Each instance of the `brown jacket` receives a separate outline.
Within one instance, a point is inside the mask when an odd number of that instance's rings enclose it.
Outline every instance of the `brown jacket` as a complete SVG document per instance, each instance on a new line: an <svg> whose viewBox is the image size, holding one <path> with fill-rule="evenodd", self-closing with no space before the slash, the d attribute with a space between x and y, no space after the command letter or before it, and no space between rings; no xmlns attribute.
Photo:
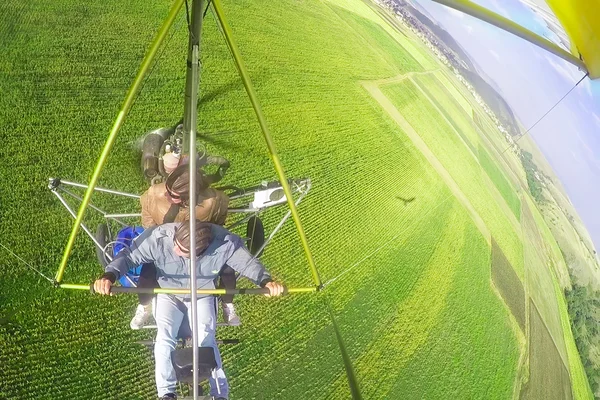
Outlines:
<svg viewBox="0 0 600 400"><path fill-rule="evenodd" d="M166 190L165 183L161 183L152 186L141 196L140 200L142 208L142 226L146 228L164 223L164 219L172 205L166 198ZM207 188L199 194L196 209L196 218L201 221L208 222L220 225L224 224L226 219L229 200L226 194L213 188ZM173 222L181 222L187 220L189 216L189 209L181 206Z"/></svg>

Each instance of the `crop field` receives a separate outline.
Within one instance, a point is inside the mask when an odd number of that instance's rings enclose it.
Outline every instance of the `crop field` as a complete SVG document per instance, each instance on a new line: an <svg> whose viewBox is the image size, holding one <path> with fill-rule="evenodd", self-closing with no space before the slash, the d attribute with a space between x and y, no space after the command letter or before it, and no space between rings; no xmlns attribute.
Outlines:
<svg viewBox="0 0 600 400"><path fill-rule="evenodd" d="M452 82L445 71L435 71L435 75L445 88L451 96L454 101L461 107L468 116L473 116L473 108L463 93L465 90L464 86L461 91L461 89L457 88L456 84Z"/></svg>
<svg viewBox="0 0 600 400"><path fill-rule="evenodd" d="M548 225L545 223L544 218L538 208L534 206L529 198L527 199L529 203L529 208L543 238L543 243L545 250L553 271L558 280L561 288L571 287L568 268L561 252L561 250Z"/></svg>
<svg viewBox="0 0 600 400"><path fill-rule="evenodd" d="M473 121L481 134L482 138L488 145L488 149L495 159L499 161L501 165L505 166L504 171L515 187L527 187L526 173L518 156L511 151L507 151L508 143L502 137L497 128L489 117L482 112L473 110Z"/></svg>
<svg viewBox="0 0 600 400"><path fill-rule="evenodd" d="M489 284L489 248L464 211L457 211L449 221L455 229L447 229L419 282L415 286L408 299L388 316L389 322L378 339L372 342L367 352L357 359L355 366L365 378L365 398L401 398L407 393L419 398L436 399L446 399L449 395L458 398L510 398L519 352L516 340L507 318L508 312L492 291ZM392 380L393 372L397 367L400 373ZM493 361L489 365L484 360L489 356ZM473 307L473 302L478 302L482 307ZM378 374L377 371L389 371L389 374Z"/></svg>
<svg viewBox="0 0 600 400"><path fill-rule="evenodd" d="M515 188L511 186L504 174L482 145L480 137L472 120L470 114L465 114L462 108L454 103L456 97L459 93L452 95L434 74L414 76L413 80L447 122L461 138L470 150L474 156L478 158L479 162L484 170L490 178L514 214L517 219L520 218L520 202L518 196L515 192Z"/></svg>
<svg viewBox="0 0 600 400"><path fill-rule="evenodd" d="M495 161L491 157L489 153L480 145L478 150L480 164L490 178L494 183L496 187L510 208L516 218L520 220L521 212L521 205L519 197L514 188L507 179L500 169Z"/></svg>
<svg viewBox="0 0 600 400"><path fill-rule="evenodd" d="M530 343L530 374L529 383L522 389L521 398L526 400L555 398L568 400L572 399L571 385L568 371L563 363L554 343L552 336L546 327L542 318L532 301L530 307L531 342Z"/></svg>
<svg viewBox="0 0 600 400"><path fill-rule="evenodd" d="M559 317L564 335L564 341L566 348L574 397L577 398L586 398L591 396L589 387L587 383L581 360L577 351L570 326L566 300L560 282L560 273L554 269L564 266L564 260L555 240L552 237L547 226L543 221L542 217L530 197L524 197L524 203L536 221L537 225L544 239L544 246L550 246L550 250L546 247L545 253L549 260L548 268L553 280L553 286L556 296ZM542 289L547 292L551 288L547 286ZM535 313L540 314L536 308Z"/></svg>
<svg viewBox="0 0 600 400"><path fill-rule="evenodd" d="M525 276L524 249L511 187L493 151L480 161L480 136L466 117L475 106L465 100L450 100L460 94L451 77L433 71L441 68L429 50L372 4L356 0L296 1L226 0L223 7L249 71L288 178L310 177L314 186L298 209L325 289L316 294L300 294L274 299L238 295L235 302L243 324L238 328L219 328L219 338L240 338L240 344L221 347L233 399L346 399L352 397L328 308L332 308L365 399L428 398L512 399L518 394L519 364L525 351L510 312L491 284L494 253L479 225L423 153L360 83L387 79L411 73L432 73L382 87L434 153L474 206L506 257L503 261L517 281ZM153 37L167 13L172 1L5 1L0 4L0 123L2 135L0 181L0 399L153 399L155 394L152 352L134 341L153 337L151 331L131 331L128 326L137 299L126 296L103 297L57 289L29 267L53 278L73 221L46 187L49 176L87 183L122 100ZM211 12L204 20L199 112L199 137L210 154L220 154L233 162L222 185L248 186L276 178L257 121ZM187 32L182 10L112 149L98 186L141 194L147 187L139 170L139 144L144 132L177 123L183 111ZM288 221L260 258L277 279L292 288L313 285L295 227ZM65 283L90 283L102 273L89 239L80 233L66 270ZM558 302L558 334L563 333L575 398L587 399L586 382L565 317L564 303ZM138 212L136 201L95 194L92 203L109 212ZM265 213L264 224L269 231L286 211L283 207ZM100 220L88 211L84 222L93 229ZM439 99L434 106L424 92Z"/></svg>
<svg viewBox="0 0 600 400"><path fill-rule="evenodd" d="M525 332L526 322L526 310L524 286L497 244L494 239L492 240L491 257L491 272L492 280L504 300L507 304L512 314L515 318L522 331Z"/></svg>
<svg viewBox="0 0 600 400"><path fill-rule="evenodd" d="M383 87L383 91L424 140L471 202L488 227L519 276L523 276L522 246L519 232L516 225L510 223L510 216L505 214L489 190L481 190L488 187L484 176L484 172L478 163L471 155L461 139L443 119L430 118L431 115L436 115L435 109L410 80Z"/></svg>
<svg viewBox="0 0 600 400"><path fill-rule="evenodd" d="M460 106L456 104L453 96L445 88L435 74L428 74L426 75L420 75L413 78L414 83L424 92L427 98L431 101L452 127L461 137L472 152L476 155L480 140L479 136L475 130L469 114L466 114Z"/></svg>
<svg viewBox="0 0 600 400"><path fill-rule="evenodd" d="M558 306L558 299L552 296L546 296L545 293L552 290L554 286L554 278L548 256L543 247L543 242L532 214L528 206L523 207L523 214L522 218L523 224L525 248L525 257L527 268L527 277L529 294L543 318L546 326L554 340L559 353L565 363L567 359L564 337L560 320L560 312Z"/></svg>

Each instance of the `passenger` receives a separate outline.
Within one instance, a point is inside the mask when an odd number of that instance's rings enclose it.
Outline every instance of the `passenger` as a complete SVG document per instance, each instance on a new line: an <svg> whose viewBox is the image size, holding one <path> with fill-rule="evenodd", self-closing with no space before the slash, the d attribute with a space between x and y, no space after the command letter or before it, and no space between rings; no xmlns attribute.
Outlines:
<svg viewBox="0 0 600 400"><path fill-rule="evenodd" d="M123 250L106 266L104 275L94 283L94 288L97 293L107 295L113 283L127 272L131 268L144 263L153 263L156 267L160 288L190 288L190 281L188 265L190 244L189 221L180 224L169 223L147 230L134 240L131 246ZM268 296L280 296L284 289L282 285L273 281L263 265L247 251L241 238L218 225L197 221L195 243L197 255L195 265L198 271L197 284L198 289L212 289L220 270L227 265L256 284L269 290ZM175 348L177 340L176 335L186 312L191 322L190 295L177 295L157 294L155 313L157 332L154 350L155 360L155 376L158 395L162 400L176 399L176 374L171 362L171 353ZM217 364L218 389L216 379L210 378L211 395L217 398L227 399L229 390L215 338L216 320L215 297L210 295L198 295L197 307L199 347L213 347Z"/></svg>
<svg viewBox="0 0 600 400"><path fill-rule="evenodd" d="M217 168L212 174L205 174L204 176L209 185L213 184L221 180L230 166L230 162L225 158L221 156L214 156L205 154L197 159L197 167L202 168L209 165ZM173 152L168 152L162 156L164 172L168 175L179 166L187 164L189 158Z"/></svg>
<svg viewBox="0 0 600 400"><path fill-rule="evenodd" d="M189 166L183 165L174 169L164 182L151 186L140 198L142 209L142 226L146 228L172 222L179 222L189 219ZM224 225L227 215L227 209L229 200L226 194L207 185L203 174L199 169L196 181L197 205L195 209L196 219L220 225ZM140 294L136 312L130 323L131 329L139 329L147 322L151 315L151 304L153 295ZM233 295L222 295L221 302L225 322L232 326L239 326L241 322L233 304ZM138 282L138 287L157 287L156 278L156 271L152 265L143 265ZM236 289L236 278L234 270L226 266L221 272L219 288Z"/></svg>

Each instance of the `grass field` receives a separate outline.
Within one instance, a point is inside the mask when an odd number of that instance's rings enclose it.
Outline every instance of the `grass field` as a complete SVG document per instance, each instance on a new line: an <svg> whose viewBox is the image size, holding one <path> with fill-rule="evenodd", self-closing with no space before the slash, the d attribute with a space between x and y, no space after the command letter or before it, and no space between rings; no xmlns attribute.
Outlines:
<svg viewBox="0 0 600 400"><path fill-rule="evenodd" d="M485 149L481 142L481 138L471 118L471 114L465 113L464 109L459 106L461 102L456 100L458 95L465 101L463 97L458 93L447 90L438 77L444 75L437 73L436 74L420 75L413 78L414 81L425 95L442 115L447 122L461 138L477 159L484 170L490 178L506 202L513 212L516 218L520 218L520 202L518 196L515 192L516 188L512 186L505 176L501 169L497 165L498 161L492 160L490 154Z"/></svg>
<svg viewBox="0 0 600 400"><path fill-rule="evenodd" d="M414 81L427 97L435 106L439 111L437 112L443 114L446 120L461 137L472 152L476 155L480 140L479 136L473 127L473 124L469 114L466 114L458 104L455 104L455 97L450 94L440 81L435 74L415 76Z"/></svg>
<svg viewBox="0 0 600 400"><path fill-rule="evenodd" d="M441 69L429 51L382 11L358 0L292 1L241 0L224 2L225 10L267 118L288 177L311 177L314 187L298 209L325 288L321 293L273 299L238 296L236 303L244 325L239 328L222 328L218 336L240 338L241 344L221 348L234 399L347 399L351 395L326 303L330 304L340 327L364 398L471 398L510 399L518 393L519 361L524 351L514 329L509 310L491 285L491 249L480 225L420 149L360 83ZM154 33L167 13L171 1L147 2L139 0L77 3L71 0L17 2L9 0L0 4L0 119L3 135L0 170L0 242L45 274L54 275L72 223L66 212L46 188L48 177L58 176L81 182L87 181L121 102ZM0 398L145 399L154 397L152 352L133 343L152 334L128 330L136 299L123 296L103 298L56 289L4 249L0 247ZM467 197L521 280L526 276L518 207L507 170L466 117L476 106L460 95L460 87L438 71L381 87ZM244 186L276 178L247 97L211 13L207 14L204 31L199 129L210 153L226 156L233 163L223 183ZM140 193L147 187L140 174L136 145L144 132L177 122L183 110L186 33L183 12L127 119L101 177L100 186ZM261 257L277 279L294 288L313 284L294 227L288 223ZM65 282L90 282L101 273L89 240L79 236L65 275ZM561 323L576 399L586 398L585 381L559 301ZM136 202L97 195L92 201L108 211L137 211ZM265 216L266 227L273 227L280 215L274 210ZM89 215L85 220L92 227L100 220ZM439 100L435 105L426 93Z"/></svg>
<svg viewBox="0 0 600 400"><path fill-rule="evenodd" d="M495 241L492 241L491 256L491 272L492 280L517 322L522 331L525 332L526 326L526 307L525 300L526 298L524 285L521 281Z"/></svg>
<svg viewBox="0 0 600 400"><path fill-rule="evenodd" d="M530 366L529 383L522 389L521 398L526 400L533 399L552 398L569 400L572 399L571 385L568 371L566 367L562 362L561 357L556 347L552 336L545 325L543 319L537 309L532 301L530 304L531 315L530 320L531 330L530 334L531 338L530 345Z"/></svg>
<svg viewBox="0 0 600 400"><path fill-rule="evenodd" d="M527 272L527 277L529 293L538 311L542 316L548 330L553 338L559 353L565 363L567 359L566 350L558 306L558 299L544 294L554 288L553 273L549 260L548 255L543 246L543 240L528 205L523 208L523 217L522 215L525 243L525 260L528 267Z"/></svg>
<svg viewBox="0 0 600 400"><path fill-rule="evenodd" d="M519 197L514 188L510 183L487 151L480 145L478 151L480 163L482 167L493 182L511 210L516 218L520 220L521 214L521 206Z"/></svg>
<svg viewBox="0 0 600 400"><path fill-rule="evenodd" d="M481 189L489 187L484 177L485 172L471 155L461 139L443 119L431 119L430 115L435 115L435 109L419 91L411 81L404 82L383 87L383 91L419 134L469 199L496 239L519 276L523 276L522 246L519 233L488 190Z"/></svg>

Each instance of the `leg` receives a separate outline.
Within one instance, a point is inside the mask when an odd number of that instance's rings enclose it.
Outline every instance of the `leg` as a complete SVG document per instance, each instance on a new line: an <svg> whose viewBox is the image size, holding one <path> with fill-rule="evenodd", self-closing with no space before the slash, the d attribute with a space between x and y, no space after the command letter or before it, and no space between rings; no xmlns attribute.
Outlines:
<svg viewBox="0 0 600 400"><path fill-rule="evenodd" d="M151 315L151 303L154 296L153 294L138 294L139 304L136 309L136 312L130 323L131 329L141 329L148 321ZM152 263L147 263L142 266L138 282L138 288L155 288L159 287L156 277L156 266Z"/></svg>
<svg viewBox="0 0 600 400"><path fill-rule="evenodd" d="M166 394L176 392L176 375L171 360L171 352L175 349L176 343L176 337L180 324L183 319L184 313L179 302L171 296L163 294L158 294L154 314L157 325L157 335L154 349L155 363L155 375L158 397L162 397Z"/></svg>
<svg viewBox="0 0 600 400"><path fill-rule="evenodd" d="M159 286L156 277L156 268L154 263L145 263L142 267L138 281L138 288L158 288ZM145 306L150 304L154 295L152 294L138 294L139 302L140 304Z"/></svg>
<svg viewBox="0 0 600 400"><path fill-rule="evenodd" d="M228 398L229 392L227 379L222 368L220 353L216 343L215 333L216 325L216 298L212 296L199 298L197 303L198 325L198 342L201 347L211 347L214 349L217 366L216 374L218 379L218 390L215 378L209 378L210 385L211 396ZM188 307L188 317L191 324L191 307Z"/></svg>
<svg viewBox="0 0 600 400"><path fill-rule="evenodd" d="M225 267L221 270L220 275L220 279L219 288L232 289L236 289L236 279L235 272L232 268L225 264ZM222 295L221 299L223 303L233 303L233 295Z"/></svg>
<svg viewBox="0 0 600 400"><path fill-rule="evenodd" d="M241 323L240 319L235 310L233 303L233 297L232 293L231 295L222 295L221 298L223 313L225 322L232 326L239 326ZM221 270L220 275L220 281L219 288L232 289L236 289L236 280L235 271L229 266L225 265L225 267Z"/></svg>

